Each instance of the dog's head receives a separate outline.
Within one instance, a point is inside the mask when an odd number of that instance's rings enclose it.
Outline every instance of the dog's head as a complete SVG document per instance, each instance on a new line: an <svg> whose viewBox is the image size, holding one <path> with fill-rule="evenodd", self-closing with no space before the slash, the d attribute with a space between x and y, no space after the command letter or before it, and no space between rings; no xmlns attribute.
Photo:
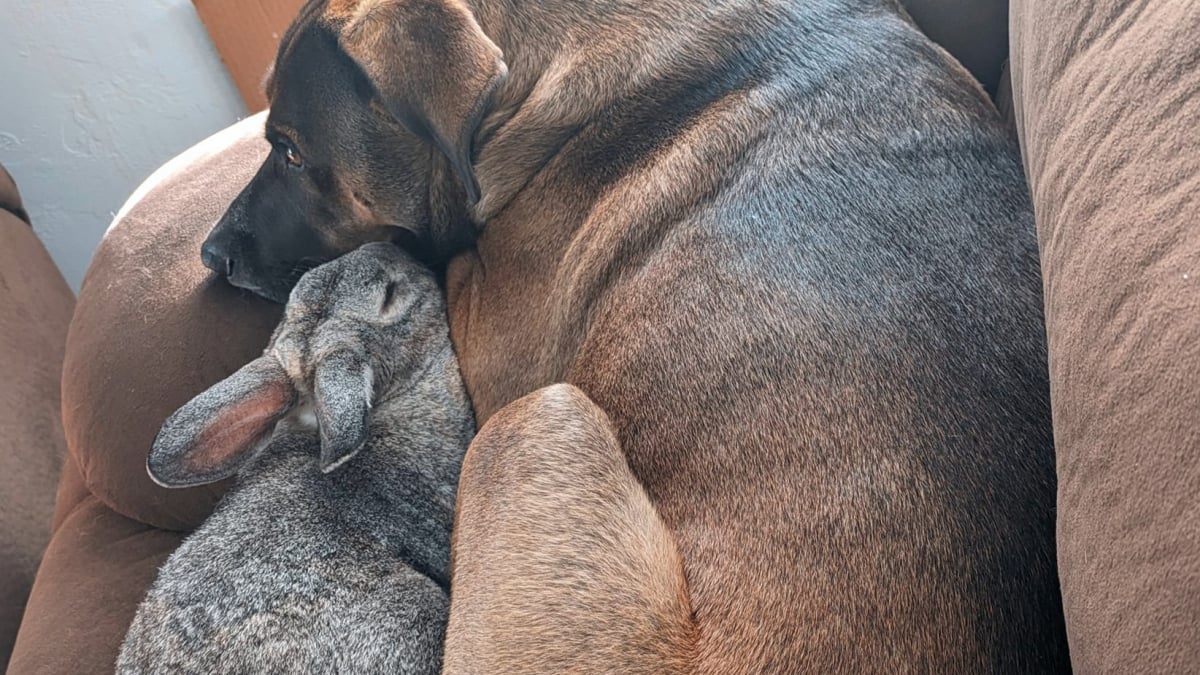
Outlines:
<svg viewBox="0 0 1200 675"><path fill-rule="evenodd" d="M442 230L466 224L466 207L479 198L472 163L472 141L490 97L507 73L499 48L485 35L462 0L310 0L283 38L267 88L270 110L265 129L272 152L211 232L201 251L204 264L236 285L281 303L304 271L371 240L414 242L419 250L430 246L431 237L451 237Z"/></svg>

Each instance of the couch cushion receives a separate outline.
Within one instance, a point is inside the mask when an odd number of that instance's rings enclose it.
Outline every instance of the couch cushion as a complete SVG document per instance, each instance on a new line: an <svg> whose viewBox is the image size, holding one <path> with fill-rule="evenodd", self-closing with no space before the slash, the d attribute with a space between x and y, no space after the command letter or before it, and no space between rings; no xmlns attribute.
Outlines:
<svg viewBox="0 0 1200 675"><path fill-rule="evenodd" d="M167 529L189 530L203 520L222 491L220 485L171 491L154 485L145 471L145 458L162 421L183 403L263 351L281 309L216 279L200 264L199 249L211 226L257 169L269 147L262 139L262 114L219 133L163 167L131 198L100 245L82 286L68 338L63 383L63 412L67 443L89 489L103 504L131 519Z"/></svg>
<svg viewBox="0 0 1200 675"><path fill-rule="evenodd" d="M60 381L67 327L74 304L74 295L28 224L8 210L0 210L0 425L0 591L0 671L6 663L37 567L50 534L55 489L65 448L60 413ZM3 184L7 176L0 167L0 202L17 209L20 203L13 186L11 191Z"/></svg>
<svg viewBox="0 0 1200 675"><path fill-rule="evenodd" d="M1200 3L1105 0L1083 3L1015 1L1012 14L1013 95L1034 202L1042 254L1059 487L1059 556L1065 611L1074 665L1079 672L1195 672L1200 658L1200 364Z"/></svg>

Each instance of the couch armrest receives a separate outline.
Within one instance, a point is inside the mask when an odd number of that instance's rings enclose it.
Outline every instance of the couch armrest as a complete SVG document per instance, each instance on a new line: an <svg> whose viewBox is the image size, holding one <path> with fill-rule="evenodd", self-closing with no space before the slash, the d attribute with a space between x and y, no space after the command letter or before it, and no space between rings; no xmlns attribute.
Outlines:
<svg viewBox="0 0 1200 675"><path fill-rule="evenodd" d="M4 496L0 511L0 622L0 671L7 660L34 576L50 533L55 486L65 448L60 412L60 381L67 327L74 304L74 295L28 223L15 215L22 212L19 196L9 177L0 166L0 383L0 495Z"/></svg>

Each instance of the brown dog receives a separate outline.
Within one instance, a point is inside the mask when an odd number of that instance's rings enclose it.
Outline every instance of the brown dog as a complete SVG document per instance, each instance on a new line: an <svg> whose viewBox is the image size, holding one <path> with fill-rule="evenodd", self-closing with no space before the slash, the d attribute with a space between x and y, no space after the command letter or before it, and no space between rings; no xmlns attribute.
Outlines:
<svg viewBox="0 0 1200 675"><path fill-rule="evenodd" d="M1018 153L977 84L887 0L592 0L311 0L283 41L271 84L268 135L276 150L209 237L203 259L238 284L279 300L305 267L373 239L400 238L445 270L453 338L482 429L468 454L460 484L451 618L445 656L448 672L1033 672L1069 667L1055 570L1054 483L1037 253Z"/></svg>

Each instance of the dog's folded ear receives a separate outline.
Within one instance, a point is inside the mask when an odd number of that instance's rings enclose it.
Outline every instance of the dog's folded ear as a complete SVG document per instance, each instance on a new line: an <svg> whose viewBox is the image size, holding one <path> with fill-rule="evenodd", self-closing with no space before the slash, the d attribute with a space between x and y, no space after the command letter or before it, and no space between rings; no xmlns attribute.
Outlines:
<svg viewBox="0 0 1200 675"><path fill-rule="evenodd" d="M320 434L321 448L319 461L322 472L329 473L353 457L366 443L368 432L368 419L373 397L373 373L364 360L348 350L335 352L323 358L315 370L313 389L315 411Z"/></svg>
<svg viewBox="0 0 1200 675"><path fill-rule="evenodd" d="M488 38L463 0L333 0L329 6L330 17L341 24L339 42L347 54L358 63L372 83L388 112L398 119L428 134L449 160L462 183L472 205L479 199L479 189L472 166L472 140L492 95L508 73L501 50Z"/></svg>
<svg viewBox="0 0 1200 675"><path fill-rule="evenodd" d="M164 487L185 487L209 483L231 476L260 450L273 433L276 424L294 405L298 397L295 387L283 368L271 357L263 356L248 364L232 375L195 397L167 419L156 437L147 461L147 470L153 480Z"/></svg>

